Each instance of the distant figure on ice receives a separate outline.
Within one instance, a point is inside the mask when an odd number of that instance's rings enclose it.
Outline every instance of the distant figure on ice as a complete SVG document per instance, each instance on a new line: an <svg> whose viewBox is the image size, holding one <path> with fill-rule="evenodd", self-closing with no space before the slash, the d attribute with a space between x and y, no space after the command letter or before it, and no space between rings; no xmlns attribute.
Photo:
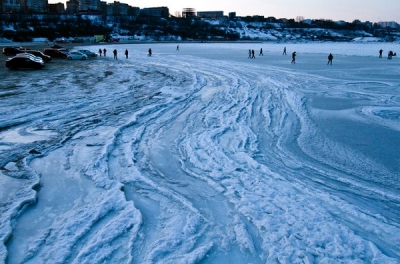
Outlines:
<svg viewBox="0 0 400 264"><path fill-rule="evenodd" d="M128 50L126 48L125 53L126 59L128 59Z"/></svg>
<svg viewBox="0 0 400 264"><path fill-rule="evenodd" d="M389 51L388 54L388 59L392 59L393 56L396 56L396 53L393 53L393 51Z"/></svg>
<svg viewBox="0 0 400 264"><path fill-rule="evenodd" d="M103 51L104 57L106 57L106 53L107 51L104 47Z"/></svg>
<svg viewBox="0 0 400 264"><path fill-rule="evenodd" d="M261 47L260 51L259 56L263 56L263 51Z"/></svg>
<svg viewBox="0 0 400 264"><path fill-rule="evenodd" d="M250 51L252 52L252 57L250 58L255 58L255 54L254 50Z"/></svg>
<svg viewBox="0 0 400 264"><path fill-rule="evenodd" d="M381 48L379 51L379 58L383 58L382 57L383 50Z"/></svg>
<svg viewBox="0 0 400 264"><path fill-rule="evenodd" d="M284 47L283 54L281 55L287 55L286 51L286 47Z"/></svg>
<svg viewBox="0 0 400 264"><path fill-rule="evenodd" d="M148 56L152 56L152 49L150 47L148 51Z"/></svg>
<svg viewBox="0 0 400 264"><path fill-rule="evenodd" d="M99 55L101 58L102 55L102 51L100 47L99 49Z"/></svg>
<svg viewBox="0 0 400 264"><path fill-rule="evenodd" d="M327 65L331 64L332 66L333 55L330 53L328 56L328 61Z"/></svg>
<svg viewBox="0 0 400 264"><path fill-rule="evenodd" d="M248 58L251 58L251 50L249 48L248 54Z"/></svg>
<svg viewBox="0 0 400 264"><path fill-rule="evenodd" d="M114 56L114 59L118 60L117 59L117 51L115 48L113 52Z"/></svg>
<svg viewBox="0 0 400 264"><path fill-rule="evenodd" d="M292 54L292 59L291 63L295 63L296 52L294 51Z"/></svg>
<svg viewBox="0 0 400 264"><path fill-rule="evenodd" d="M177 45L176 50L179 51L179 45Z"/></svg>

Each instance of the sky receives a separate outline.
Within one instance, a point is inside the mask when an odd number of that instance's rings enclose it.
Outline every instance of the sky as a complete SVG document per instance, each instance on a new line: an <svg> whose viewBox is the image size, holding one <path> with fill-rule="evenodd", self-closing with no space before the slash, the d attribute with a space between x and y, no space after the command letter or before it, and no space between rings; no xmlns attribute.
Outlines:
<svg viewBox="0 0 400 264"><path fill-rule="evenodd" d="M163 6L167 6L173 15L176 11L182 11L183 8L194 8L198 11L218 11L222 10L226 15L230 12L236 12L237 16L258 15L263 15L266 17L272 16L278 18L295 18L299 16L312 19L317 19L322 18L336 20L344 20L350 22L356 19L363 21L379 22L380 21L393 21L400 22L400 1L396 0L383 0L379 1L373 0L287 0L249 0L245 1L239 0L225 1L205 0L201 1L189 0L185 1L179 0L149 0L141 2L139 1L128 0L127 3L131 5L137 5L140 7Z"/></svg>
<svg viewBox="0 0 400 264"><path fill-rule="evenodd" d="M225 1L205 0L201 1L191 0L148 0L144 1L128 0L120 0L120 2L141 8L150 7L167 6L171 14L175 14L176 11L182 12L182 8L195 8L196 11L224 11L225 16L230 12L236 12L237 16L258 15L262 15L266 17L272 16L278 18L295 18L298 16L302 16L307 19L322 19L343 20L348 22L352 22L356 19L363 21L379 22L380 21L395 21L400 23L400 0L297 0L251 0L243 1L239 0ZM60 2L57 0L52 0L48 2ZM110 0L106 2L114 2Z"/></svg>

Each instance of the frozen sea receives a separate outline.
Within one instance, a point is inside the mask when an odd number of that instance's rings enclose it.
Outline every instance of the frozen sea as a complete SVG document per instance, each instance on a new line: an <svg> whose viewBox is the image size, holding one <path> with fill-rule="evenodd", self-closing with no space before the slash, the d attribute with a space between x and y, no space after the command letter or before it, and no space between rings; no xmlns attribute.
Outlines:
<svg viewBox="0 0 400 264"><path fill-rule="evenodd" d="M100 48L107 48L107 56L81 61L57 61L49 63L44 70L2 71L0 86L0 263L286 263L400 263L400 58L378 58L378 50L400 52L400 45L392 43L357 44L353 43L275 44L263 43L224 44L206 43L180 43L178 52L175 44L144 43L84 47L95 52ZM255 49L256 59L248 59L248 49ZM292 51L297 51L296 64L290 64ZM333 65L327 65L327 55L333 53ZM112 58L112 49L118 50L118 61ZM153 56L147 57L147 48L152 48ZM129 50L129 59L124 58L125 48ZM289 55L281 55L285 45Z"/></svg>

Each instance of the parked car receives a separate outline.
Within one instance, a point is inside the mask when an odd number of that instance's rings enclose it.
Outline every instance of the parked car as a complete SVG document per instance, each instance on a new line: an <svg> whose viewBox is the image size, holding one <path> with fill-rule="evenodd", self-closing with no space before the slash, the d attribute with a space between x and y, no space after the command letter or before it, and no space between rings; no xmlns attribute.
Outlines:
<svg viewBox="0 0 400 264"><path fill-rule="evenodd" d="M19 50L23 48L21 47L5 47L2 49L2 53L7 56L13 55L14 56L19 53L23 53L25 51Z"/></svg>
<svg viewBox="0 0 400 264"><path fill-rule="evenodd" d="M75 43L84 43L84 39L82 38L75 38L70 42Z"/></svg>
<svg viewBox="0 0 400 264"><path fill-rule="evenodd" d="M64 47L56 44L55 44L49 48L58 49L66 49Z"/></svg>
<svg viewBox="0 0 400 264"><path fill-rule="evenodd" d="M19 47L18 49L21 51L25 52L29 50L31 50L31 49L24 47Z"/></svg>
<svg viewBox="0 0 400 264"><path fill-rule="evenodd" d="M26 53L20 53L15 55L18 57L27 57L31 58L31 59L42 63L44 62L42 58L32 55L34 54Z"/></svg>
<svg viewBox="0 0 400 264"><path fill-rule="evenodd" d="M31 58L32 57L22 56L14 56L16 57L9 58L6 60L5 65L8 68L14 70L16 70L20 68L42 69L45 66L43 62L40 62Z"/></svg>
<svg viewBox="0 0 400 264"><path fill-rule="evenodd" d="M51 56L46 55L40 51L34 50L27 50L24 52L29 53L37 57L38 57L42 58L44 62L50 62L52 60Z"/></svg>
<svg viewBox="0 0 400 264"><path fill-rule="evenodd" d="M64 52L67 52L67 50L60 49L46 48L45 48L43 53L53 58L59 58L66 59L68 55Z"/></svg>
<svg viewBox="0 0 400 264"><path fill-rule="evenodd" d="M88 50L78 50L78 52L80 52L88 56L89 57L97 57L97 53L92 52Z"/></svg>
<svg viewBox="0 0 400 264"><path fill-rule="evenodd" d="M68 53L67 59L72 60L85 60L87 59L87 55L84 54L80 52L76 51L73 51Z"/></svg>
<svg viewBox="0 0 400 264"><path fill-rule="evenodd" d="M68 43L70 41L67 39L63 38L59 38L55 40L55 43L64 44Z"/></svg>

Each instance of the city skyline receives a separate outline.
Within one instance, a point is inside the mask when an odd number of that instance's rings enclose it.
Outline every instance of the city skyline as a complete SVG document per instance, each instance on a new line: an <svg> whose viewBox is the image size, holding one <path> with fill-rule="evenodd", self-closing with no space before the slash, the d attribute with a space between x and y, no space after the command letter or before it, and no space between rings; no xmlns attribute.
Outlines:
<svg viewBox="0 0 400 264"><path fill-rule="evenodd" d="M145 1L123 0L118 1L124 3L141 8L167 6L170 12L173 16L177 11L181 13L183 8L193 8L197 11L223 11L225 16L230 12L236 12L236 16L248 16L259 15L267 17L294 19L298 16L302 16L306 19L328 19L336 21L341 20L351 22L355 20L375 22L386 21L394 21L400 23L400 1L396 0L383 0L379 1L373 0L305 0L301 1L297 0L252 0L242 1L234 0L229 2L221 1L220 2L209 0L198 1L190 0L185 1L179 0L149 0ZM49 0L49 3L56 3L61 2L58 0ZM108 3L113 3L113 0L107 0ZM60 1L65 4L67 1Z"/></svg>

